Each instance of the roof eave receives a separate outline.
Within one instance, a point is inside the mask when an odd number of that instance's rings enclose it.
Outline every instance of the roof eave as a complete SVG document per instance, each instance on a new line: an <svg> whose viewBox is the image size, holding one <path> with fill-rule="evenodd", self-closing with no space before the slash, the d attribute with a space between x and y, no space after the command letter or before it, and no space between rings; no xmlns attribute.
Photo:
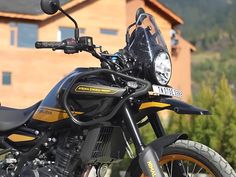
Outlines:
<svg viewBox="0 0 236 177"><path fill-rule="evenodd" d="M46 20L59 14L61 13L59 12L55 13L57 14L51 15L41 14L37 15L23 14L7 12L0 12L0 17L10 18L26 20L41 21ZM86 0L74 0L72 1L71 1L67 3L62 6L65 11L71 8L80 3L84 2Z"/></svg>
<svg viewBox="0 0 236 177"><path fill-rule="evenodd" d="M43 20L43 16L45 15L36 15L20 14L16 13L4 12L0 12L0 17L9 18L19 19L26 20L40 21Z"/></svg>
<svg viewBox="0 0 236 177"><path fill-rule="evenodd" d="M171 10L167 7L161 3L155 0L144 0L147 5L150 5L155 7L155 9L159 10L170 20L173 27L177 26L175 25L183 24L184 22L182 19ZM37 21L41 21L46 20L59 14L59 13L49 16L45 14L34 15L24 14L12 13L4 12L0 12L0 17L10 18L19 19L30 20ZM85 1L86 0L73 0L63 5L63 8L65 11Z"/></svg>

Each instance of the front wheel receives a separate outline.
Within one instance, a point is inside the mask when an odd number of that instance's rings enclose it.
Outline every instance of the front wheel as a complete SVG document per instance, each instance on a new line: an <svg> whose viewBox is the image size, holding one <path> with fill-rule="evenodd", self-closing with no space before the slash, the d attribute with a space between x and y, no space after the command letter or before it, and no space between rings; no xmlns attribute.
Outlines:
<svg viewBox="0 0 236 177"><path fill-rule="evenodd" d="M209 176L216 177L236 177L236 173L228 163L228 162L223 159L218 153L206 146L202 144L193 141L185 140L179 140L174 144L166 148L160 161L161 166L166 177L177 177L175 176L182 177L205 177ZM138 164L138 160L134 160L131 165L127 171L126 177L145 177L140 168Z"/></svg>

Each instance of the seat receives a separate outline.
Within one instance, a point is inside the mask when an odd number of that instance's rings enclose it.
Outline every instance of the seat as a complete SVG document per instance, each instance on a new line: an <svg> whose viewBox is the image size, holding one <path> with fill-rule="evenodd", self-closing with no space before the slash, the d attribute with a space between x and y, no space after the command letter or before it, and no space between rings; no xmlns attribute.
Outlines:
<svg viewBox="0 0 236 177"><path fill-rule="evenodd" d="M24 109L17 109L6 107L0 106L0 132L7 131L14 129L22 125L28 121L32 116L34 112L35 112L39 105L40 105L41 101L39 101L39 102L28 108Z"/></svg>

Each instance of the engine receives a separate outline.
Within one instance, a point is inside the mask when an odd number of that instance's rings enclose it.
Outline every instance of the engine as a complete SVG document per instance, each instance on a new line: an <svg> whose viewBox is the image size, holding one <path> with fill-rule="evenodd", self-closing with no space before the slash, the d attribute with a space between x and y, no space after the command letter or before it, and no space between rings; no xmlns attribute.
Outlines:
<svg viewBox="0 0 236 177"><path fill-rule="evenodd" d="M27 177L78 177L83 176L84 173L88 174L92 166L96 168L97 176L101 177L105 176L108 165L116 161L120 161L124 156L126 149L126 144L124 140L122 131L120 127L106 126L95 126L88 129L80 130L76 129L75 131L71 130L70 133L68 130L54 136L48 139L40 148L39 154L35 156L35 158L23 164L23 168L20 172L20 176ZM1 177L15 176L14 171L20 162L19 154L10 154L2 161L1 167L0 176Z"/></svg>
<svg viewBox="0 0 236 177"><path fill-rule="evenodd" d="M61 134L59 142L57 143L57 147L55 150L53 149L45 154L40 155L40 157L36 159L31 163L25 167L24 168L21 173L20 176L29 177L56 177L54 176L61 177L71 177L80 176L79 172L81 171L80 168L80 160L79 156L82 148L82 145L84 141L82 136L72 134L62 135ZM48 144L44 144L50 147L47 148L51 148ZM64 136L63 138L61 137Z"/></svg>

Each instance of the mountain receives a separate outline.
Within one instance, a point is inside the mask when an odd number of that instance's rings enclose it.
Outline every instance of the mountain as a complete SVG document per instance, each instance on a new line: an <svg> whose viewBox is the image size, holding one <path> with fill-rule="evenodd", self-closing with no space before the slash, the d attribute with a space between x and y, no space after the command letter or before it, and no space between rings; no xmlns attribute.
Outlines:
<svg viewBox="0 0 236 177"><path fill-rule="evenodd" d="M183 36L195 44L202 49L207 50L218 50L222 48L231 46L236 44L236 0L157 0L164 4L175 12L184 19L185 24L180 27Z"/></svg>

